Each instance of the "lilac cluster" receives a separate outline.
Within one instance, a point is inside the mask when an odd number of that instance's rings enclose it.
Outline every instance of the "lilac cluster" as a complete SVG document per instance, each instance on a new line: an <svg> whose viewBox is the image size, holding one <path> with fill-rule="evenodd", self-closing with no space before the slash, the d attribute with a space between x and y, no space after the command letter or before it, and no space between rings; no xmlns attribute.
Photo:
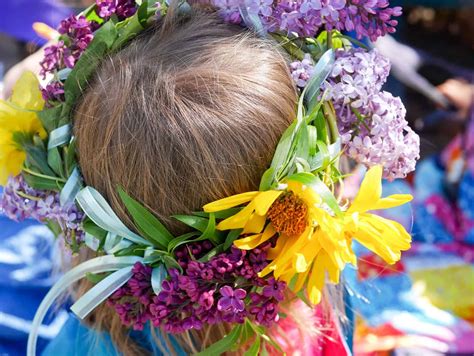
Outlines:
<svg viewBox="0 0 474 356"><path fill-rule="evenodd" d="M346 147L348 155L357 161L369 167L380 164L384 165L384 177L389 179L402 178L415 169L416 161L419 157L419 136L409 127L405 117L406 111L400 99L381 89L388 76L390 65L388 60L382 56L375 50L368 52L362 49L352 49L348 51L338 51L336 61L333 70L324 86L326 90L326 98L333 102L338 120L338 124L343 143Z"/></svg>
<svg viewBox="0 0 474 356"><path fill-rule="evenodd" d="M49 73L56 71L65 66L72 69L76 62L92 40L93 38L93 32L98 25L94 22L90 22L83 16L76 17L74 14L61 22L58 31L63 37L58 43L45 48L45 55L42 61L40 62L41 70L40 74L44 77Z"/></svg>
<svg viewBox="0 0 474 356"><path fill-rule="evenodd" d="M301 36L313 37L321 30L325 29L330 30L334 29L338 30L355 31L358 38L367 37L374 41L379 37L394 32L397 21L392 18L401 15L401 7L390 8L388 0L262 0L211 0L211 4L217 8L225 20L232 23L241 23L241 17L239 11L239 6L243 1L249 12L259 16L263 23L269 31L283 31L289 33L295 33Z"/></svg>
<svg viewBox="0 0 474 356"><path fill-rule="evenodd" d="M97 12L100 17L104 19L109 19L113 14L117 16L119 20L125 19L134 15L137 9L135 0L96 0Z"/></svg>
<svg viewBox="0 0 474 356"><path fill-rule="evenodd" d="M285 283L277 281L273 278L265 279L258 277L258 273L266 266L266 251L270 245L250 251L244 251L234 248L211 258L208 262L199 262L199 258L205 255L213 246L208 242L200 242L187 245L175 253L183 270L182 274L176 269L169 269L169 279L162 282L162 290L158 295L154 295L149 281L152 270L138 263L134 266L134 275L128 283L113 294L107 303L116 309L123 323L136 329L141 329L148 319L155 327L163 327L166 332L179 333L191 329L200 329L205 325L212 325L220 322L243 323L245 318L250 318L259 324L268 325L278 320L278 304L284 297L283 292L286 287Z"/></svg>
<svg viewBox="0 0 474 356"><path fill-rule="evenodd" d="M126 284L115 292L107 301L107 305L114 307L123 324L128 326L132 326L134 330L143 330L145 324L150 320L152 316L150 313L149 306L154 295L151 286L151 278L152 268L137 262L132 269L133 276Z"/></svg>
<svg viewBox="0 0 474 356"><path fill-rule="evenodd" d="M0 212L12 220L19 221L29 218L42 222L54 222L61 228L63 237L68 245L73 246L82 242L84 238L84 233L81 226L84 215L78 209L74 203L69 203L65 205L61 206L59 202L59 194L55 192L39 190L37 190L29 186L21 175L14 177L10 177L3 190L3 194L0 198Z"/></svg>
<svg viewBox="0 0 474 356"><path fill-rule="evenodd" d="M54 106L54 102L60 101L61 102L65 100L64 93L64 86L61 82L57 81L52 81L44 87L40 88L41 90L42 96L45 101L47 106L50 107L50 106Z"/></svg>
<svg viewBox="0 0 474 356"><path fill-rule="evenodd" d="M305 54L303 60L299 61L298 60L290 63L290 71L293 79L296 85L301 88L304 88L311 77L313 73L314 67L314 62L310 54Z"/></svg>

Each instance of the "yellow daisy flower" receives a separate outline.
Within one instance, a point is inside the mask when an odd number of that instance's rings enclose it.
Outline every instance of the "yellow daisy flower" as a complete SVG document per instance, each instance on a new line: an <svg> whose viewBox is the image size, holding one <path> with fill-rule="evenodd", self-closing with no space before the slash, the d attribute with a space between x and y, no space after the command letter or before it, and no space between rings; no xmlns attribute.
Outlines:
<svg viewBox="0 0 474 356"><path fill-rule="evenodd" d="M233 242L240 249L251 250L279 233L275 247L270 249L267 257L271 261L259 275L264 276L272 272L274 277L288 283L296 293L305 286L310 300L314 304L319 303L327 274L331 283L338 283L341 272L347 263L356 264L356 257L351 247L352 239L355 239L389 263L394 263L400 259L401 251L410 248L410 236L401 225L392 221L367 212L371 210L384 209L401 205L411 200L413 196L397 194L381 199L382 166L377 166L368 171L361 185L360 191L349 209L340 216L334 216L324 208L321 197L312 189L297 182L289 181L285 190L273 190L262 192L247 192L208 204L203 208L207 212L214 212L224 210L247 203L240 212L220 222L217 227L219 230L243 229L242 234L249 235Z"/></svg>
<svg viewBox="0 0 474 356"><path fill-rule="evenodd" d="M26 154L14 139L14 134L24 134L31 137L37 133L43 140L47 135L41 124L36 112L43 109L44 103L36 76L30 72L25 72L14 86L13 93L9 100L6 101L0 100L0 185L4 185L10 175L17 175L20 173Z"/></svg>

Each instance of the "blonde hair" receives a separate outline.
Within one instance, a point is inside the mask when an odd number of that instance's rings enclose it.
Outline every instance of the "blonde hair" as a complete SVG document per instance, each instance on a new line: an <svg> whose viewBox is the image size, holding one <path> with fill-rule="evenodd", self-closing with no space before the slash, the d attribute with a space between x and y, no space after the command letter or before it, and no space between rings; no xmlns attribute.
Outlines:
<svg viewBox="0 0 474 356"><path fill-rule="evenodd" d="M74 127L79 162L86 183L96 188L105 196L121 219L133 229L133 224L119 200L115 189L120 186L151 210L176 234L184 232L185 227L171 220L170 215L200 210L205 203L234 194L257 189L260 178L270 162L276 145L282 133L294 119L297 96L289 71L285 55L271 40L259 38L237 26L222 23L215 14L195 9L184 15L172 8L167 16L135 39L125 48L102 62L76 109ZM89 320L94 327L108 331L119 350L127 355L144 353L127 337L128 333L113 310L102 305ZM195 351L191 339L201 342L203 346L222 337L226 330L225 325L178 337L180 342L188 351ZM88 286L84 283L79 289L80 295ZM79 259L86 259L92 256L86 255Z"/></svg>

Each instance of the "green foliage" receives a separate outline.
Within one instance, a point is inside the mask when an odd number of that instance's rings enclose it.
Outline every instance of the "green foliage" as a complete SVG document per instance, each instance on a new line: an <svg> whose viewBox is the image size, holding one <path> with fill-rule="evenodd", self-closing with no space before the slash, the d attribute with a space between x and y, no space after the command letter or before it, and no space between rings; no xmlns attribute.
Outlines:
<svg viewBox="0 0 474 356"><path fill-rule="evenodd" d="M134 221L141 234L161 249L166 250L170 242L173 238L173 236L166 228L150 211L128 195L120 186L118 192L121 199Z"/></svg>

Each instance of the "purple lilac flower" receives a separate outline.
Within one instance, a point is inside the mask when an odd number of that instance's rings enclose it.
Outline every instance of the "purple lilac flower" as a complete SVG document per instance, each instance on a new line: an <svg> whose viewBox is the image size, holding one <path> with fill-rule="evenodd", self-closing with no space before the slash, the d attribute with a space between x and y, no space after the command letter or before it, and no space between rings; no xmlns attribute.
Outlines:
<svg viewBox="0 0 474 356"><path fill-rule="evenodd" d="M246 291L240 288L234 290L229 286L225 286L219 289L221 296L218 302L217 307L218 311L225 311L234 313L241 312L245 309L245 305L243 300L246 296Z"/></svg>
<svg viewBox="0 0 474 356"><path fill-rule="evenodd" d="M126 285L122 287L112 294L107 301L107 305L114 307L121 320L124 325L130 326L135 330L143 330L144 326L150 319L151 315L148 306L152 299L151 276L152 268L136 262L132 270L133 275Z"/></svg>
<svg viewBox="0 0 474 356"><path fill-rule="evenodd" d="M242 0L211 0L211 4L218 9L218 12L225 22L236 24L240 24L242 20L240 15L239 6Z"/></svg>
<svg viewBox="0 0 474 356"><path fill-rule="evenodd" d="M40 88L41 90L42 96L48 107L53 106L54 102L60 101L64 101L64 86L62 82L58 81L54 81L47 84L45 88Z"/></svg>
<svg viewBox="0 0 474 356"><path fill-rule="evenodd" d="M162 282L162 290L155 296L149 282L151 271L143 266L134 268L132 279L112 296L108 303L116 309L125 325L140 327L148 320L156 327L163 327L166 332L178 333L191 329L200 329L206 324L211 325L219 322L242 323L247 318L253 318L257 323L268 325L278 319L278 302L283 299L283 292L286 287L285 283L258 277L258 273L267 265L266 252L270 244L251 251L244 251L234 248L227 252L218 255L205 262L197 262L214 247L207 241L190 244L177 250L176 255L183 270L183 274L174 269L169 269L169 279Z"/></svg>
<svg viewBox="0 0 474 356"><path fill-rule="evenodd" d="M306 86L307 82L311 77L314 69L314 62L312 59L310 54L305 54L304 59L300 61L298 60L290 63L290 71L293 79L295 83L298 87L303 88Z"/></svg>
<svg viewBox="0 0 474 356"><path fill-rule="evenodd" d="M392 18L401 15L401 7L389 8L388 0L263 0L210 0L211 4L217 8L225 21L233 23L240 23L241 19L238 10L239 4L245 4L249 12L258 15L268 31L280 31L289 33L295 33L300 36L307 36L314 37L322 30L340 30L355 31L358 38L367 37L374 41L379 37L394 32L397 21Z"/></svg>
<svg viewBox="0 0 474 356"><path fill-rule="evenodd" d="M134 15L137 9L135 0L96 0L98 14L101 18L106 19L115 14L121 20L125 19Z"/></svg>
<svg viewBox="0 0 474 356"><path fill-rule="evenodd" d="M65 66L69 68L73 67L93 38L93 32L98 25L94 22L90 22L82 15L78 17L73 15L60 22L58 32L63 36L67 36L69 42L66 46L65 41L61 40L56 44L46 47L43 60L40 62L41 68L40 73L44 79L48 73L52 73Z"/></svg>
<svg viewBox="0 0 474 356"><path fill-rule="evenodd" d="M414 170L416 161L419 157L419 136L409 127L405 117L406 111L400 99L381 89L388 76L390 65L387 59L382 56L375 50L368 52L361 49L352 49L348 51L337 51L337 58L332 72L323 87L326 91L326 99L333 101L337 117L340 134L349 156L368 167L380 164L384 165L384 177L389 179L402 178Z"/></svg>
<svg viewBox="0 0 474 356"><path fill-rule="evenodd" d="M41 222L45 222L50 221L58 224L62 231L62 236L68 245L73 246L82 242L84 238L84 232L82 229L82 222L84 214L80 212L75 204L71 203L61 206L59 202L59 193L48 191L36 190L29 186L21 175L14 177L10 177L4 188L3 194L0 198L0 213L15 221L20 221L31 218Z"/></svg>

